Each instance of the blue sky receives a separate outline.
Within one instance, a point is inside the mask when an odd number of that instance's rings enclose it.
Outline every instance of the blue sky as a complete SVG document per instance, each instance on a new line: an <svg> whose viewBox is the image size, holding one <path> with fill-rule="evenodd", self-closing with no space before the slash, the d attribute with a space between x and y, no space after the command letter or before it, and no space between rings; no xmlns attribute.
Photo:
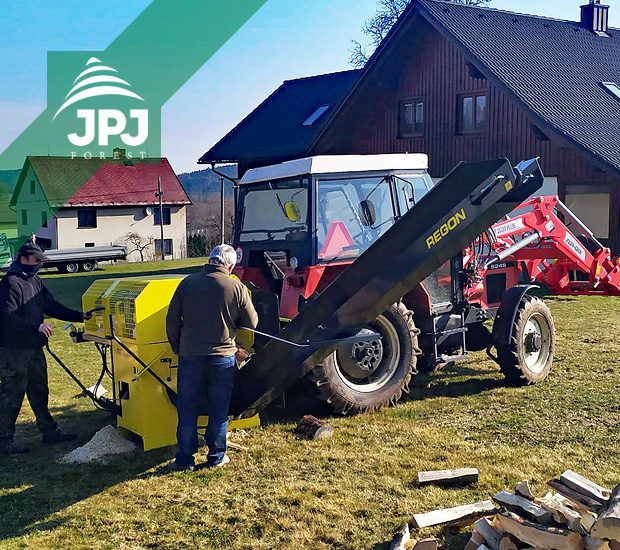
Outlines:
<svg viewBox="0 0 620 550"><path fill-rule="evenodd" d="M361 39L360 26L375 12L376 0L269 0L261 10L191 78L164 107L162 115L162 150L178 172L200 169L195 160L286 79L347 69L351 39ZM102 50L149 4L149 0L108 0L104 3L87 0L66 0L62 2L43 0L0 1L0 153L45 108L46 88L46 51L51 50ZM580 0L493 0L490 7L575 20L579 17ZM616 7L611 1L610 24L620 28L620 1Z"/></svg>

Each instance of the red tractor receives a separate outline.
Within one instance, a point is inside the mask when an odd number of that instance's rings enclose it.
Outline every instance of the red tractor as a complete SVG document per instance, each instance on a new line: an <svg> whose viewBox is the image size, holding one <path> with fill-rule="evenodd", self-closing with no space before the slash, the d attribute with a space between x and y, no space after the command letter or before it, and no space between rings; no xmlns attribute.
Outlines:
<svg viewBox="0 0 620 550"><path fill-rule="evenodd" d="M239 413L273 398L296 377L310 376L319 397L339 413L353 413L395 404L408 389L412 376L468 357L468 352L496 348L495 357L507 379L514 383L536 383L546 378L553 362L555 333L552 315L543 301L531 294L530 278L511 260L506 260L491 233L470 246L469 242L540 187L543 178L536 160L523 163L513 170L504 158L484 163L462 163L436 186L428 174L426 154L311 157L249 170L236 188L236 222L234 242L239 259L235 274L251 288L261 321L252 346L255 354L240 375L241 387L233 398L233 412ZM491 255L503 258L499 263L490 262ZM308 351L295 355L296 349L305 346ZM496 319L490 331L487 320ZM486 246L486 261L480 260Z"/></svg>

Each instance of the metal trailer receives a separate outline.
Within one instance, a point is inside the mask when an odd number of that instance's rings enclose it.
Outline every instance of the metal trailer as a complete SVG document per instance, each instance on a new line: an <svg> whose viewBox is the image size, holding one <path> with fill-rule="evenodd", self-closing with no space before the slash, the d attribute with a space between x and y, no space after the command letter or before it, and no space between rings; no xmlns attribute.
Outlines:
<svg viewBox="0 0 620 550"><path fill-rule="evenodd" d="M44 251L49 261L45 262L44 267L55 267L60 271L64 273L75 273L79 271L91 272L95 269L98 262L124 260L127 256L127 251L125 247L118 245L112 245L108 246L100 246L79 248L61 249L52 249Z"/></svg>

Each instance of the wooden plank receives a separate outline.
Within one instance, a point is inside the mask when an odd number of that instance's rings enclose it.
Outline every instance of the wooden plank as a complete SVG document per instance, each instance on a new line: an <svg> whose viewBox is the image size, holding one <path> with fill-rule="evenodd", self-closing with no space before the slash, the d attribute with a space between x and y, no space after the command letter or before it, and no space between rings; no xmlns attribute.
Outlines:
<svg viewBox="0 0 620 550"><path fill-rule="evenodd" d="M534 500L534 496L527 480L525 480L516 484L515 489L515 493L521 496L530 500Z"/></svg>
<svg viewBox="0 0 620 550"><path fill-rule="evenodd" d="M601 505L599 502L591 498L576 491L565 485L558 479L553 479L547 482L547 485L570 500L592 511L597 512Z"/></svg>
<svg viewBox="0 0 620 550"><path fill-rule="evenodd" d="M415 527L419 528L448 523L473 521L482 516L494 513L496 510L495 504L489 500L485 500L477 503L464 505L446 509L442 509L420 514L414 514L413 519L413 523Z"/></svg>
<svg viewBox="0 0 620 550"><path fill-rule="evenodd" d="M598 501L600 504L604 504L609 499L611 492L609 489L604 488L597 484L571 470L567 470L560 476L560 480L564 485L577 492Z"/></svg>
<svg viewBox="0 0 620 550"><path fill-rule="evenodd" d="M499 504L521 516L541 524L550 524L552 517L552 513L541 506L521 496L509 493L505 491L501 491L493 496L493 500Z"/></svg>
<svg viewBox="0 0 620 550"><path fill-rule="evenodd" d="M539 525L521 518L509 511L501 511L497 516L500 525L508 532L512 534L525 543L530 545L535 548L542 548L554 550L583 550L584 546L582 537L578 534L568 530Z"/></svg>
<svg viewBox="0 0 620 550"><path fill-rule="evenodd" d="M609 499L605 505L599 512L598 517L591 529L591 537L601 539L608 539L620 541L620 483L613 490Z"/></svg>
<svg viewBox="0 0 620 550"><path fill-rule="evenodd" d="M443 486L457 486L477 483L479 474L478 469L474 468L459 468L461 469L448 470L426 471L418 472L418 481L421 486L432 484Z"/></svg>
<svg viewBox="0 0 620 550"><path fill-rule="evenodd" d="M500 534L496 529L493 523L488 518L484 517L477 520L474 524L474 531L480 533L486 545L492 550L499 550Z"/></svg>

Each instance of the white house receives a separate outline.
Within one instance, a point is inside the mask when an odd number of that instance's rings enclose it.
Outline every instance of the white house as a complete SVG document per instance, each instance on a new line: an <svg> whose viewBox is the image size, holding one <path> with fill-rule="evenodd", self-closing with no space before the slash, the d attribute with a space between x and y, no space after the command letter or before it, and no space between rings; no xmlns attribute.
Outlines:
<svg viewBox="0 0 620 550"><path fill-rule="evenodd" d="M163 245L165 254L169 259L186 257L186 205L192 204L167 159L114 160L30 156L26 159L10 203L17 216L19 235L25 237L35 234L37 243L46 249L86 247L121 243L128 248L130 262L160 257L162 247L159 206L157 195L158 179L161 178L164 236Z"/></svg>

